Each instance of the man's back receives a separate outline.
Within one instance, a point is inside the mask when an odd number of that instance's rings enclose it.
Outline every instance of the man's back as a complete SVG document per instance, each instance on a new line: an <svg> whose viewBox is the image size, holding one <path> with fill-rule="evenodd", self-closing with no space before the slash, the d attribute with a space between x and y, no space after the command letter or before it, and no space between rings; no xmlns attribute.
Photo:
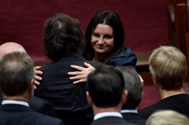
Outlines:
<svg viewBox="0 0 189 125"><path fill-rule="evenodd" d="M140 117L138 113L122 113L123 118L127 121L127 122L136 124L141 125L145 125L146 121L146 120L141 117L141 115Z"/></svg>
<svg viewBox="0 0 189 125"><path fill-rule="evenodd" d="M134 125L134 124L126 122L123 118L110 116L109 117L105 117L101 118L98 119L93 121L91 125Z"/></svg>
<svg viewBox="0 0 189 125"><path fill-rule="evenodd" d="M1 116L0 123L2 125L45 125L49 124L54 125L63 125L63 122L61 120L51 117L38 113L33 111L28 107L20 105L14 104L7 104L0 106L0 118Z"/></svg>
<svg viewBox="0 0 189 125"><path fill-rule="evenodd" d="M67 120L70 121L78 123L78 125L80 121L82 125L87 120L92 121L93 115L92 109L90 105L87 103L86 94L86 85L85 83L81 83L76 85L74 85L72 80L69 79L68 71L73 71L73 70L70 65L75 65L84 66L84 61L88 62L78 53L71 53L67 56L66 56L55 62L42 66L41 70L43 71L42 80L40 86L38 86L35 92L35 95L45 99L51 102L55 107L55 109L60 117L61 118L66 122ZM94 66L96 66L100 64L98 63L90 62Z"/></svg>

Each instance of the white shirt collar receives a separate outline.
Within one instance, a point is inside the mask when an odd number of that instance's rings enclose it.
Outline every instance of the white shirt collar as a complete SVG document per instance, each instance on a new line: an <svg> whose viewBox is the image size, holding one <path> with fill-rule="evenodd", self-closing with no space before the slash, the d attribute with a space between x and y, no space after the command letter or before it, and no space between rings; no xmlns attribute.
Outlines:
<svg viewBox="0 0 189 125"><path fill-rule="evenodd" d="M120 113L138 113L138 111L136 110L131 110L125 109L120 111L122 112Z"/></svg>
<svg viewBox="0 0 189 125"><path fill-rule="evenodd" d="M94 116L94 120L96 120L100 118L110 116L114 116L122 118L122 115L120 113L116 112L102 112L104 113L99 113Z"/></svg>
<svg viewBox="0 0 189 125"><path fill-rule="evenodd" d="M23 105L29 107L29 104L28 103L24 101L10 100L3 100L2 103L2 105L9 104L14 104Z"/></svg>

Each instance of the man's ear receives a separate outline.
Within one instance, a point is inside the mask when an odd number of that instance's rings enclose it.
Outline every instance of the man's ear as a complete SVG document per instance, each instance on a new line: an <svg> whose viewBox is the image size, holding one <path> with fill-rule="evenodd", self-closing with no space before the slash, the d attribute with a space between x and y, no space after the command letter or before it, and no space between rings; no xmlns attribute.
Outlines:
<svg viewBox="0 0 189 125"><path fill-rule="evenodd" d="M90 95L88 91L87 90L86 95L88 103L88 104L93 105L93 102Z"/></svg>
<svg viewBox="0 0 189 125"><path fill-rule="evenodd" d="M36 80L32 79L28 87L29 95L32 96L33 96L34 92L34 81Z"/></svg>
<svg viewBox="0 0 189 125"><path fill-rule="evenodd" d="M121 101L123 105L126 101L127 99L127 94L128 94L127 90L124 90L122 94L122 98Z"/></svg>

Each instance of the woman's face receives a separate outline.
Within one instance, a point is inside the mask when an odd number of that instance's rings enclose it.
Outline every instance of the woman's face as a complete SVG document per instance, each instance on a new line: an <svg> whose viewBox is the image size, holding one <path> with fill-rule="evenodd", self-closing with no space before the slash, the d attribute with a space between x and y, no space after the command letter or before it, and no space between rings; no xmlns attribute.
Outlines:
<svg viewBox="0 0 189 125"><path fill-rule="evenodd" d="M113 49L114 45L114 41L113 30L111 26L104 24L98 24L95 29L91 36L91 44L93 48L95 53L98 54L105 54L109 52Z"/></svg>

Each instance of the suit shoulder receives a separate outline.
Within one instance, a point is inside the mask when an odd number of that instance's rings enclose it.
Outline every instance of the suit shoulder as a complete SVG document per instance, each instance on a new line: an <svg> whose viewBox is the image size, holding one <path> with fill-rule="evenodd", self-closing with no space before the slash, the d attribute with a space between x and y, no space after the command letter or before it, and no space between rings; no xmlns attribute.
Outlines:
<svg viewBox="0 0 189 125"><path fill-rule="evenodd" d="M41 123L41 124L48 125L46 124L57 125L63 125L63 121L60 119L45 115L35 112L36 117L38 118Z"/></svg>

